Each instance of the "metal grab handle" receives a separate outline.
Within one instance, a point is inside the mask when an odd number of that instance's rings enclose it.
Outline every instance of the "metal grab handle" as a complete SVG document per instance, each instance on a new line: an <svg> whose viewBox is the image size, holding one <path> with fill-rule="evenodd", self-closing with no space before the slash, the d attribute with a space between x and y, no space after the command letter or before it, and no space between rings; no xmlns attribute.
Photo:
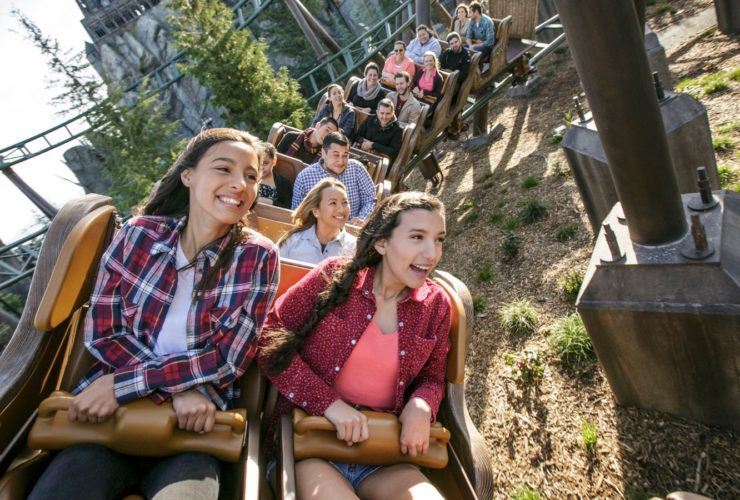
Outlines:
<svg viewBox="0 0 740 500"><path fill-rule="evenodd" d="M68 411L74 397L72 394L60 391L52 393L51 396L41 402L38 414L39 418L49 418L59 411ZM242 434L245 429L245 420L239 413L233 412L216 411L214 423L231 427L232 431L238 434ZM126 408L126 405L122 405L113 416L114 418L120 409L125 408L128 412L137 410L130 408ZM174 417L175 413L170 405L169 410ZM165 408L160 411L167 411Z"/></svg>
<svg viewBox="0 0 740 500"><path fill-rule="evenodd" d="M311 430L336 432L336 426L326 418L321 416L307 416L295 423L294 430L297 434L303 434ZM450 441L450 431L438 423L434 423L430 429L430 439L434 439L445 445ZM370 421L373 417L368 417Z"/></svg>

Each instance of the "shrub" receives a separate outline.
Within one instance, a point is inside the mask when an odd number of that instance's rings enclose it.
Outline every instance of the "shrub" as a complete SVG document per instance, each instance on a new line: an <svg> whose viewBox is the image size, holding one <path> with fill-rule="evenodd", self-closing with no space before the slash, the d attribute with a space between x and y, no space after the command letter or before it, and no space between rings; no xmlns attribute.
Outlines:
<svg viewBox="0 0 740 500"><path fill-rule="evenodd" d="M465 221L471 223L475 221L479 218L479 212L478 212L474 210L470 212L464 217Z"/></svg>
<svg viewBox="0 0 740 500"><path fill-rule="evenodd" d="M533 175L528 175L530 176L527 176L523 179L521 184L524 189L530 189L539 185L539 179L537 176Z"/></svg>
<svg viewBox="0 0 740 500"><path fill-rule="evenodd" d="M595 452L598 442L598 427L593 423L585 419L583 419L580 430L581 440L581 444L588 455L591 456Z"/></svg>
<svg viewBox="0 0 740 500"><path fill-rule="evenodd" d="M578 313L573 313L569 315L558 319L552 329L548 340L552 348L560 357L562 363L566 366L574 368L595 361L595 354L584 325Z"/></svg>
<svg viewBox="0 0 740 500"><path fill-rule="evenodd" d="M498 311L500 325L511 335L518 335L531 334L535 329L538 319L536 311L532 305L527 300L518 300L502 306Z"/></svg>
<svg viewBox="0 0 740 500"><path fill-rule="evenodd" d="M550 143L553 144L559 144L563 139L563 134L559 132L553 131L553 132L550 139Z"/></svg>
<svg viewBox="0 0 740 500"><path fill-rule="evenodd" d="M577 231L577 226L574 224L567 224L557 228L556 239L560 242L564 242L572 238L576 235Z"/></svg>
<svg viewBox="0 0 740 500"><path fill-rule="evenodd" d="M515 235L513 232L507 231L499 247L500 249L508 259L512 259L516 257L522 244L521 238Z"/></svg>
<svg viewBox="0 0 740 500"><path fill-rule="evenodd" d="M482 313L485 309L487 300L482 296L474 296L472 300L473 304L473 309L475 313Z"/></svg>
<svg viewBox="0 0 740 500"><path fill-rule="evenodd" d="M583 279L582 273L575 269L570 269L558 277L557 284L570 302L575 302L581 287Z"/></svg>
<svg viewBox="0 0 740 500"><path fill-rule="evenodd" d="M494 277L494 272L493 267L489 264L485 264L478 270L477 277L478 282L485 282L489 281Z"/></svg>
<svg viewBox="0 0 740 500"><path fill-rule="evenodd" d="M527 350L517 353L512 352L505 355L504 359L506 364L510 367L510 373L515 382L516 386L520 389L526 389L531 386L539 383L543 375L543 364L537 352Z"/></svg>
<svg viewBox="0 0 740 500"><path fill-rule="evenodd" d="M530 199L523 202L520 214L520 218L524 223L529 224L534 222L542 218L546 215L547 211L546 207L542 203L535 199Z"/></svg>

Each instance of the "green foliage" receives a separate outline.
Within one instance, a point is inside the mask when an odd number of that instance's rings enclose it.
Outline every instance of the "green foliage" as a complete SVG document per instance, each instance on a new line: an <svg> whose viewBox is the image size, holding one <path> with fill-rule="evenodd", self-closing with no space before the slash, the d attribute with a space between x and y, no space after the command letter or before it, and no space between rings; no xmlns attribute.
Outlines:
<svg viewBox="0 0 740 500"><path fill-rule="evenodd" d="M466 214L465 218L464 218L466 222L471 223L475 221L479 218L480 213L474 210Z"/></svg>
<svg viewBox="0 0 740 500"><path fill-rule="evenodd" d="M575 302L581 287L583 279L582 273L575 269L569 269L569 270L560 275L557 281L558 285L570 302Z"/></svg>
<svg viewBox="0 0 740 500"><path fill-rule="evenodd" d="M585 419L583 419L580 430L581 444L588 455L591 456L596 450L599 434L597 425Z"/></svg>
<svg viewBox="0 0 740 500"><path fill-rule="evenodd" d="M568 240L573 238L577 233L577 229L578 229L577 225L573 224L566 224L557 228L556 239L560 242L564 242Z"/></svg>
<svg viewBox="0 0 740 500"><path fill-rule="evenodd" d="M461 207L463 210L467 210L475 207L476 205L475 201L472 199L467 199L461 206Z"/></svg>
<svg viewBox="0 0 740 500"><path fill-rule="evenodd" d="M519 220L516 218L512 217L508 217L503 221L503 225L504 229L509 231L513 231L519 228L520 224Z"/></svg>
<svg viewBox="0 0 740 500"><path fill-rule="evenodd" d="M498 211L494 211L496 212L492 212L489 216L489 221L494 224L498 224L502 221L504 216L503 213L502 213Z"/></svg>
<svg viewBox="0 0 740 500"><path fill-rule="evenodd" d="M730 71L719 71L697 78L683 79L676 87L677 92L686 92L695 96L708 95L728 89L731 81L736 81L740 80L740 68L736 68Z"/></svg>
<svg viewBox="0 0 740 500"><path fill-rule="evenodd" d="M550 143L553 144L559 144L563 139L563 134L557 131L553 131L550 139Z"/></svg>
<svg viewBox="0 0 740 500"><path fill-rule="evenodd" d="M539 383L542 378L544 372L543 363L538 353L533 351L526 350L517 353L511 352L506 354L504 358L505 363L510 367L510 374L516 385L520 389L524 390Z"/></svg>
<svg viewBox="0 0 740 500"><path fill-rule="evenodd" d="M720 184L723 189L734 191L740 191L740 171L727 165L723 164L718 166L718 175L720 180Z"/></svg>
<svg viewBox="0 0 740 500"><path fill-rule="evenodd" d="M525 485L525 486L520 487L513 492L509 494L510 500L541 500L545 497L537 490Z"/></svg>
<svg viewBox="0 0 740 500"><path fill-rule="evenodd" d="M485 189L490 189L490 188L495 186L495 181L491 179L485 182L482 187Z"/></svg>
<svg viewBox="0 0 740 500"><path fill-rule="evenodd" d="M59 45L57 41L44 35L32 21L16 10L15 15L24 28L27 36L42 53L52 73L57 77L56 84L60 84L64 90L52 100L65 108L65 113L72 112L78 113L90 109L87 118L93 129L84 136L84 142L91 146L102 163L104 171L100 173L112 184L109 193L119 208L126 211L147 196L152 185L171 164L181 144L175 134L178 124L169 120L166 115L167 109L149 94L150 90L146 82L140 85L135 95L126 94L108 82L103 81L95 75L81 53L70 57Z"/></svg>
<svg viewBox="0 0 740 500"><path fill-rule="evenodd" d="M577 312L558 319L552 329L548 340L552 349L560 356L561 361L565 366L573 368L595 361L595 354L588 335L581 319Z"/></svg>
<svg viewBox="0 0 740 500"><path fill-rule="evenodd" d="M553 171L557 177L567 177L570 173L570 171L568 167L563 164L560 160L556 160L553 164Z"/></svg>
<svg viewBox="0 0 740 500"><path fill-rule="evenodd" d="M522 239L510 231L507 231L504 236L500 245L499 248L504 254L506 258L513 259L517 256L522 244Z"/></svg>
<svg viewBox="0 0 740 500"><path fill-rule="evenodd" d="M734 132L740 130L740 120L733 120L729 122L716 127L715 130L718 134L725 134Z"/></svg>
<svg viewBox="0 0 740 500"><path fill-rule="evenodd" d="M487 282L494 278L494 271L493 267L489 264L485 264L478 270L477 277L477 282Z"/></svg>
<svg viewBox="0 0 740 500"><path fill-rule="evenodd" d="M173 45L184 52L192 62L181 65L181 71L194 76L211 90L213 104L223 110L223 117L227 125L246 129L259 137L265 138L274 122L278 121L301 128L310 120L308 104L300 93L298 83L289 76L285 66L276 73L267 61L265 41L254 41L247 29L232 30L233 12L220 0L173 0L168 6L181 15L169 18L173 28Z"/></svg>
<svg viewBox="0 0 740 500"><path fill-rule="evenodd" d="M526 224L532 223L542 218L546 215L547 211L546 207L542 203L535 199L528 199L522 203L522 207L520 213L520 219Z"/></svg>
<svg viewBox="0 0 740 500"><path fill-rule="evenodd" d="M537 313L531 303L525 300L516 300L501 307L498 312L499 322L502 328L512 335L526 335L534 332L538 319Z"/></svg>
<svg viewBox="0 0 740 500"><path fill-rule="evenodd" d="M713 138L712 143L713 149L716 151L729 151L734 149L736 140L731 137L724 135L718 135Z"/></svg>
<svg viewBox="0 0 740 500"><path fill-rule="evenodd" d="M666 4L658 4L655 8L654 13L655 15L659 15L667 13L674 14L678 11L677 10L676 8L670 5Z"/></svg>
<svg viewBox="0 0 740 500"><path fill-rule="evenodd" d="M485 309L487 304L487 302L484 296L475 295L472 300L473 304L473 309L476 314L482 313Z"/></svg>
<svg viewBox="0 0 740 500"><path fill-rule="evenodd" d="M524 189L530 189L539 185L539 179L537 176L533 175L528 175L530 176L527 176L523 179L521 184Z"/></svg>

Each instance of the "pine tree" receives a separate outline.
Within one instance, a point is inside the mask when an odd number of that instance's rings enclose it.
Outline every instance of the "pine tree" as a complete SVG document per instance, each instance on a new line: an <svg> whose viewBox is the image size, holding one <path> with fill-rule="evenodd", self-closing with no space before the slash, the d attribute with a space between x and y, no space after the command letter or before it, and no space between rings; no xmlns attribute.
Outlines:
<svg viewBox="0 0 740 500"><path fill-rule="evenodd" d="M151 93L145 81L136 91L128 94L111 83L100 79L92 70L81 52L74 54L63 50L55 39L47 36L26 16L16 10L14 14L24 28L27 38L33 42L47 60L47 64L54 76L49 82L52 87L61 87L63 91L51 101L63 108L62 115L87 111L86 118L92 129L85 134L82 142L92 147L102 161L104 171L100 173L111 182L110 194L121 211L127 211L147 196L153 183L163 174L172 162L181 142L176 135L178 123L170 121L166 116L166 110Z"/></svg>
<svg viewBox="0 0 740 500"><path fill-rule="evenodd" d="M183 64L180 68L184 73L192 75L211 90L213 103L223 111L223 117L228 126L243 128L260 137L265 138L274 122L281 122L298 127L303 127L311 117L308 105L300 93L298 83L289 76L285 66L275 72L268 62L265 41L255 41L247 29L233 30L234 19L232 11L219 0L174 0L168 5L180 15L169 18L173 28L174 45L186 54L191 62Z"/></svg>

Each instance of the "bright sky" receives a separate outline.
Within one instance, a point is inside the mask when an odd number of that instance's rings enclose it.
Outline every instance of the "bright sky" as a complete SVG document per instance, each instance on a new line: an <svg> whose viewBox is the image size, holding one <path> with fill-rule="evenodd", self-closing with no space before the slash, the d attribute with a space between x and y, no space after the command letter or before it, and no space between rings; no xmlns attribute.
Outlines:
<svg viewBox="0 0 740 500"><path fill-rule="evenodd" d="M59 92L47 87L47 67L39 51L22 36L22 27L10 13L17 7L46 33L58 39L62 47L76 52L84 49L84 42L88 37L80 22L82 14L74 0L0 0L0 66L4 70L0 83L0 147L5 147L32 136L64 120L49 103L50 99ZM55 206L60 207L68 200L83 193L82 189L72 183L74 176L62 162L62 153L68 144L41 156L15 166L13 170L33 188ZM4 175L0 175L0 239L8 243L32 229L41 215L17 188L6 179Z"/></svg>

